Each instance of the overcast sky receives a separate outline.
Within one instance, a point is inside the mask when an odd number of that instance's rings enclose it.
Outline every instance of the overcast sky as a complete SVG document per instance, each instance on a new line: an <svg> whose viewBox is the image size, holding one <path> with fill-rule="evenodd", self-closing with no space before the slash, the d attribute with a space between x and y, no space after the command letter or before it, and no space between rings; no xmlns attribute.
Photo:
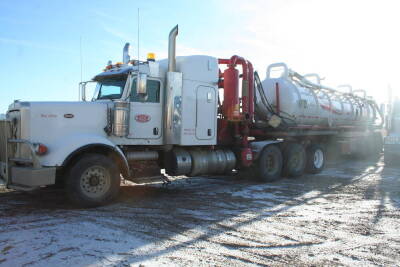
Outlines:
<svg viewBox="0 0 400 267"><path fill-rule="evenodd" d="M31 100L78 100L78 84L81 80L80 63L80 39L82 44L83 79L88 80L103 69L108 60L121 61L123 44L129 41L133 47L133 53L137 58L137 8L140 8L140 56L143 60L148 52L155 52L158 59L167 56L167 38L169 31L174 25L180 24L177 55L203 54L226 58L236 53L249 59L264 78L267 65L276 62L285 62L293 69L300 73L315 72L326 78L323 83L333 87L340 84L351 84L354 89L364 88L380 102L386 100L388 85L392 87L395 94L399 94L400 83L398 77L400 57L399 17L400 1L313 0L237 1L131 1L17 1L1 0L0 5L0 54L1 64L0 113L4 112L14 99Z"/></svg>

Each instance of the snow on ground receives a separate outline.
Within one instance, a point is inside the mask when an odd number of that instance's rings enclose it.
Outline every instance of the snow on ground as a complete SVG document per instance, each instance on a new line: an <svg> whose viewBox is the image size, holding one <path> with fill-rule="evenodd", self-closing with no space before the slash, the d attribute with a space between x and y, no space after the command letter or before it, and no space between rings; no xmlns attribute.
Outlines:
<svg viewBox="0 0 400 267"><path fill-rule="evenodd" d="M158 184L133 186L123 185L121 197L114 204L94 209L76 209L67 204L61 191L44 190L31 194L10 191L0 187L0 266L160 266L257 265L397 265L400 261L400 182L399 169L387 168L380 162L344 162L330 167L318 175L309 175L296 179L285 179L269 184L256 183L231 177L200 177L185 179L176 179L167 189Z"/></svg>

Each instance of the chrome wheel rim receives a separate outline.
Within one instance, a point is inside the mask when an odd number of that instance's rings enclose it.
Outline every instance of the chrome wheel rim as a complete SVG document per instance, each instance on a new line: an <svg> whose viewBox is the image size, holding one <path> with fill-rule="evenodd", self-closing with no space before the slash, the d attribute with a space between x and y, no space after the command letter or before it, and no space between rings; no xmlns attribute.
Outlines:
<svg viewBox="0 0 400 267"><path fill-rule="evenodd" d="M91 198L98 198L103 196L109 190L111 185L109 172L104 167L100 166L91 166L83 172L82 176L81 174L80 185L81 189L84 194Z"/></svg>
<svg viewBox="0 0 400 267"><path fill-rule="evenodd" d="M315 149L314 156L314 166L318 169L322 167L324 161L324 157L323 152L321 149L317 149L316 151Z"/></svg>

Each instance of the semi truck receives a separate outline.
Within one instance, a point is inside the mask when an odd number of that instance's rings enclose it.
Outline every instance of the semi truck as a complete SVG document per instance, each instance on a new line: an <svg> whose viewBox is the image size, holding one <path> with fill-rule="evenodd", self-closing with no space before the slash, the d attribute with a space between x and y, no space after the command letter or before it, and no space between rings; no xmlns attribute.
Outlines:
<svg viewBox="0 0 400 267"><path fill-rule="evenodd" d="M298 177L305 172L314 174L322 171L325 165L327 149L334 146L344 153L377 154L381 148L369 144L378 144L381 137L381 112L374 101L347 86L347 92L322 85L320 77L316 74L302 75L290 69L283 63L272 64L267 69L266 78L262 81L249 60L236 55L229 58L218 58L204 55L176 56L177 25L169 32L168 59L157 60L150 54L144 62L129 56L129 43L123 48L123 62L108 63L104 70L90 81L81 83L82 101L72 102L38 102L16 101L9 106L5 120L0 121L0 176L8 188L27 191L54 184L63 186L70 200L80 206L89 207L106 204L118 195L121 179L137 182L156 177L165 180L169 176L229 175L237 173L247 173L247 177L263 182L273 182L283 176ZM96 90L90 102L86 100L86 87L89 82L96 83Z"/></svg>

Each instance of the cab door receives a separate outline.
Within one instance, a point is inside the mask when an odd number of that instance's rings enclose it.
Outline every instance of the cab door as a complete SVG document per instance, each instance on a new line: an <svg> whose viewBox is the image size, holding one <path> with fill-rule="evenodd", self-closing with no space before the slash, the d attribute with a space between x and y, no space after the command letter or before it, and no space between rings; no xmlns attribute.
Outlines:
<svg viewBox="0 0 400 267"><path fill-rule="evenodd" d="M136 84L136 79L133 79L131 84L130 103L129 133L128 138L137 139L161 139L162 135L162 98L163 100L162 91L162 84L160 80L156 79L148 79L147 80L147 96L144 100L137 95Z"/></svg>

